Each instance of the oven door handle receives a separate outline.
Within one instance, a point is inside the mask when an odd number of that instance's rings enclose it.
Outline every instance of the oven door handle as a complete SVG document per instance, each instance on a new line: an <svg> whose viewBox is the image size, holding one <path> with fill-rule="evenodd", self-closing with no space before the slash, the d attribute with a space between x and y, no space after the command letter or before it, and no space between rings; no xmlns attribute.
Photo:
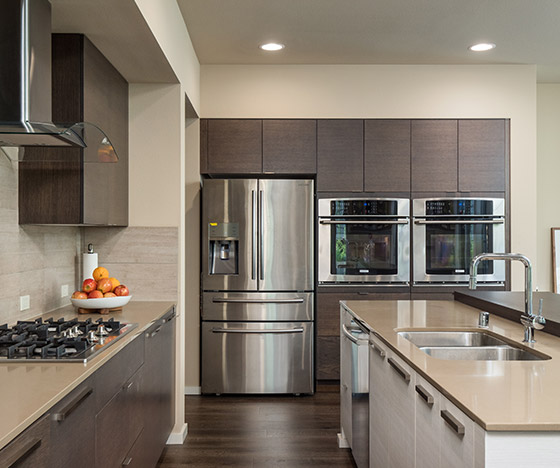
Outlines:
<svg viewBox="0 0 560 468"><path fill-rule="evenodd" d="M226 298L213 298L212 301L214 303L229 303L252 304L286 304L303 303L305 298L299 298L295 298L283 299L248 299Z"/></svg>
<svg viewBox="0 0 560 468"><path fill-rule="evenodd" d="M446 224L504 224L505 221L502 217L498 219L488 220L443 220L445 219L439 220L422 220L424 219L415 220L414 223L420 225Z"/></svg>
<svg viewBox="0 0 560 468"><path fill-rule="evenodd" d="M364 220L360 221L356 220L338 220L322 219L318 221L321 224L386 224L384 225L391 224L409 224L409 219L395 220Z"/></svg>

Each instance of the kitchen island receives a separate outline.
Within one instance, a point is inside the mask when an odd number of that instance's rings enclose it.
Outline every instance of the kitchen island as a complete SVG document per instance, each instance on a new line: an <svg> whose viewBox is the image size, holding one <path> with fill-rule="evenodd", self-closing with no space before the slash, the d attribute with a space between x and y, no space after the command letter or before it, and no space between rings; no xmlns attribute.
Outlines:
<svg viewBox="0 0 560 468"><path fill-rule="evenodd" d="M86 423L87 435L91 440L97 424L104 424L103 409L111 405L126 408L126 418L147 409L151 405L139 406L129 411L127 400L119 390L129 390L133 396L128 400L141 401L143 388L148 392L147 397L161 400L160 388L153 389L153 375L147 375L153 371L154 365L149 362L152 355L148 340L160 332L162 317L174 317L174 302L131 302L120 311L101 316L97 314L78 314L71 305L44 315L43 320L50 317L71 319L75 317L82 321L88 318L96 320L101 317L105 320L111 317L122 322L136 323L137 327L87 362L15 362L7 360L0 361L0 409L2 416L0 420L0 448L4 447L35 422L41 419L68 396L87 381L89 391L75 401L79 403L87 399L92 401L92 419ZM174 322L171 318L165 332L170 343L162 345L168 355L166 363L155 363L160 367L173 369L174 339ZM168 389L173 387L173 376L169 375L166 384ZM63 419L75 410L70 406L67 413L57 417ZM49 430L50 441L56 440L56 434ZM172 400L168 399L162 402L169 406ZM139 433L144 430L143 424L139 424ZM116 414L114 408L106 414ZM55 466L51 463L40 466ZM8 447L0 453L0 458Z"/></svg>
<svg viewBox="0 0 560 468"><path fill-rule="evenodd" d="M370 332L370 466L391 466L389 453L382 453L382 464L376 464L377 448L396 442L379 440L381 434L393 434L398 443L393 449L394 457L417 466L466 466L487 467L558 466L560 458L560 405L557 400L560 382L560 341L557 337L537 331L535 335L537 342L529 347L522 344L523 328L521 324L491 315L488 332L502 336L508 341L537 353L546 359L519 361L487 361L435 359L397 333L403 330L467 329L477 331L479 310L455 301L342 301L341 313L347 312L364 324ZM432 412L424 414L427 407ZM451 439L447 432L454 432ZM400 388L401 381L407 384Z"/></svg>

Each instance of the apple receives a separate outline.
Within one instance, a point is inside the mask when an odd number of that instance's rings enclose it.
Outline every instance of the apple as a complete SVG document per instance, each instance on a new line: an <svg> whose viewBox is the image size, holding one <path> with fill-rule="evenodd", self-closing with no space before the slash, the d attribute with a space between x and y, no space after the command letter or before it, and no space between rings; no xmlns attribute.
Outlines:
<svg viewBox="0 0 560 468"><path fill-rule="evenodd" d="M87 299L87 295L85 292L79 291L75 291L72 295L71 297L74 299Z"/></svg>
<svg viewBox="0 0 560 468"><path fill-rule="evenodd" d="M112 292L108 292L103 295L104 298L113 297L118 297Z"/></svg>
<svg viewBox="0 0 560 468"><path fill-rule="evenodd" d="M128 296L129 294L129 290L125 285L121 284L122 285L117 286L114 291L113 291L116 296Z"/></svg>
<svg viewBox="0 0 560 468"><path fill-rule="evenodd" d="M97 289L97 283L93 278L89 278L85 280L84 281L82 287L82 291L86 293L89 293Z"/></svg>
<svg viewBox="0 0 560 468"><path fill-rule="evenodd" d="M112 291L113 287L111 280L108 278L101 278L97 283L97 287L96 289L100 291L104 294Z"/></svg>
<svg viewBox="0 0 560 468"><path fill-rule="evenodd" d="M88 299L101 298L103 298L103 294L101 291L97 290L92 290L88 295Z"/></svg>

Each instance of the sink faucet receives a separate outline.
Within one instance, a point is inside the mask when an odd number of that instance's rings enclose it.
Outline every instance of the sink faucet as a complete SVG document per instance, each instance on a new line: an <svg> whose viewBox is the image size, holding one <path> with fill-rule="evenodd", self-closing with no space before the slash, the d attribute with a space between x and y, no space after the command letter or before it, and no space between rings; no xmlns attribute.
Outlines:
<svg viewBox="0 0 560 468"><path fill-rule="evenodd" d="M472 258L470 269L469 289L476 290L477 276L477 268L480 261L489 260L517 260L523 263L525 267L525 289L524 293L525 311L521 316L520 321L525 326L523 342L534 343L534 329L543 329L546 322L542 314L542 301L540 302L538 314L534 316L532 305L532 267L529 258L521 254L513 253L482 253Z"/></svg>

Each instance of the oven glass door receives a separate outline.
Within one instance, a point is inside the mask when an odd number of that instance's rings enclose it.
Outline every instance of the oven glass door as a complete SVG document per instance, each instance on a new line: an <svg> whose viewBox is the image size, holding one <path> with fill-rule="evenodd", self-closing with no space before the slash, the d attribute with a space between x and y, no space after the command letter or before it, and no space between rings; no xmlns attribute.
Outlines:
<svg viewBox="0 0 560 468"><path fill-rule="evenodd" d="M445 275L468 274L471 260L475 255L485 252L493 252L494 243L493 238L494 225L486 223L463 223L455 221L451 222L439 222L435 223L426 224L426 275ZM482 275L491 275L494 271L494 262L488 261L479 263L478 272Z"/></svg>
<svg viewBox="0 0 560 468"><path fill-rule="evenodd" d="M398 271L398 224L393 224L381 221L367 221L354 220L350 221L339 221L331 225L330 248L330 271L331 275L355 276L360 275L396 275Z"/></svg>

